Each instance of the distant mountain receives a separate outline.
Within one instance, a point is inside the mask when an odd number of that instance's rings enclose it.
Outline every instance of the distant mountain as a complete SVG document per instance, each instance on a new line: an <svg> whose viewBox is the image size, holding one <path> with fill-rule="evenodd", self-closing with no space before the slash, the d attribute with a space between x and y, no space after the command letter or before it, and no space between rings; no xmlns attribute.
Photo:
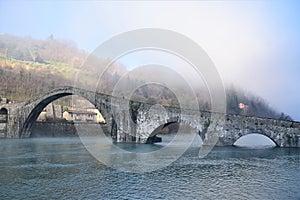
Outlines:
<svg viewBox="0 0 300 200"><path fill-rule="evenodd" d="M141 71L137 70L131 75L126 75L127 71L125 67L119 64L114 64L99 78L98 71L112 61L105 59L101 59L91 56L86 52L77 48L74 42L56 39L52 36L44 40L35 39L30 37L19 37L6 34L0 36L0 97L5 97L13 101L24 101L30 98L46 92L54 88L61 86L74 84L74 79L79 72L80 76L76 84L85 88L95 88L95 84L98 91L110 94L114 91L119 95L128 95L131 87L134 91L129 98L149 103L158 103L166 105L178 106L179 102L173 92L176 91L185 98L183 103L188 104L195 99L186 94L185 88L181 86L184 81L179 78L174 78L177 74L171 74L160 70L156 73L150 68ZM233 87L227 87L226 93L227 97L227 112L233 114L240 114L263 117L278 118L289 120L292 118L282 113L279 113L270 107L263 99L251 94L247 94L240 89L236 89ZM201 110L210 110L210 96L208 92L202 89L203 83L198 84L202 86L196 91ZM165 81L165 85L172 86L173 91L163 85L145 84L149 79L150 75ZM85 62L88 57L89 62L82 70L82 66ZM117 85L118 90L115 90Z"/></svg>

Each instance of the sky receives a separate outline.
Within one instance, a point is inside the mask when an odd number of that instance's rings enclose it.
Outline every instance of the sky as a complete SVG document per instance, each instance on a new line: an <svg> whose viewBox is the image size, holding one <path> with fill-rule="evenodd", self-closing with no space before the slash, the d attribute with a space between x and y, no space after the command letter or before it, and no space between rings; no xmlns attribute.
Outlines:
<svg viewBox="0 0 300 200"><path fill-rule="evenodd" d="M300 71L300 1L190 1L186 2L176 1L154 1L148 2L126 1L112 1L114 2L69 0L61 1L40 1L36 0L22 1L10 0L12 1L0 0L0 34L6 33L21 36L31 36L35 38L44 39L48 38L51 34L56 38L74 41L80 49L91 52L103 42L116 35L124 32L141 28L158 28L171 30L187 36L202 47L214 63L225 83L232 83L238 87L262 97L275 109L290 115L295 120L300 121L300 83L299 79ZM140 57L136 56L123 60L123 64L129 67L141 62Z"/></svg>

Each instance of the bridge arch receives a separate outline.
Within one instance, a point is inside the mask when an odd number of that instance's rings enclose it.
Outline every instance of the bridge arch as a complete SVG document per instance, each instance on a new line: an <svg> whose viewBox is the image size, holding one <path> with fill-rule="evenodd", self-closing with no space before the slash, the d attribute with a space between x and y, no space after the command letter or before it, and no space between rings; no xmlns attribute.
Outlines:
<svg viewBox="0 0 300 200"><path fill-rule="evenodd" d="M1 108L0 106L0 136L1 138L5 138L7 135L7 129L8 117L8 113L9 113L7 108L3 107Z"/></svg>
<svg viewBox="0 0 300 200"><path fill-rule="evenodd" d="M8 119L8 109L4 107L3 106L0 110L0 122L3 123L7 123Z"/></svg>
<svg viewBox="0 0 300 200"><path fill-rule="evenodd" d="M240 147L258 148L266 148L275 147L279 145L276 145L275 141L268 137L262 134L256 133L250 133L241 137L235 142L234 141L233 146Z"/></svg>
<svg viewBox="0 0 300 200"><path fill-rule="evenodd" d="M21 130L19 133L20 138L24 137L28 137L30 135L32 126L34 122L35 122L39 115L48 104L58 99L66 96L75 95L82 97L88 101L92 104L101 112L99 108L97 106L95 97L95 93L86 91L85 90L71 87L63 87L51 91L45 95L42 96L34 99L29 102L27 102L25 106L28 106L28 113L29 113L26 117Z"/></svg>
<svg viewBox="0 0 300 200"><path fill-rule="evenodd" d="M159 130L168 124L173 123L182 123L196 129L200 135L201 141L207 141L207 131L215 129L219 130L219 141L216 145L224 146L233 145L236 140L245 135L252 133L259 133L268 137L278 146L283 147L300 147L300 122L242 116L226 114L227 120L218 122L214 124L210 122L211 117L220 117L214 113L195 110L185 110L184 115L179 108L173 107L164 107L164 109L145 103L137 102L137 106L131 107L131 102L128 106L128 100L92 91L71 87L62 87L51 91L46 94L23 103L7 104L1 105L0 109L8 118L7 124L1 123L0 137L22 138L29 136L33 122L35 122L39 114L47 104L62 97L70 95L76 95L82 97L90 102L100 111L109 127L113 142L128 142L145 143L148 138L156 134L155 130ZM133 124L127 115L128 109L134 113Z"/></svg>
<svg viewBox="0 0 300 200"><path fill-rule="evenodd" d="M4 107L3 106L0 110L0 115L8 115L8 109Z"/></svg>
<svg viewBox="0 0 300 200"><path fill-rule="evenodd" d="M264 136L269 139L274 143L276 147L279 147L280 145L279 141L277 141L274 137L272 133L272 131L267 130L263 130L259 129L261 130L247 130L242 134L238 134L237 137L234 138L232 145L233 145L241 138L248 135L255 134L261 135Z"/></svg>
<svg viewBox="0 0 300 200"><path fill-rule="evenodd" d="M174 124L179 124L179 128L181 126L185 126L191 128L191 129L195 129L195 133L197 133L201 139L202 142L203 140L200 133L202 133L201 132L198 127L192 124L191 123L190 121L179 119L181 118L171 118L167 120L159 122L160 125L155 128L151 133L148 138L148 139L152 140L152 138L155 138L157 134L161 133L162 129L163 129L168 126ZM177 128L176 132L176 134L178 130Z"/></svg>

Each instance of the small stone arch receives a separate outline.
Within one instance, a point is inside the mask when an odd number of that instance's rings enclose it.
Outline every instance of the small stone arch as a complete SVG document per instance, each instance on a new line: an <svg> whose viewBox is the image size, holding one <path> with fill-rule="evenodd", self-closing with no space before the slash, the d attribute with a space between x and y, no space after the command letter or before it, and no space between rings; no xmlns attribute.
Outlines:
<svg viewBox="0 0 300 200"><path fill-rule="evenodd" d="M0 123L7 123L8 117L8 109L4 107L3 106L0 110Z"/></svg>
<svg viewBox="0 0 300 200"><path fill-rule="evenodd" d="M8 115L8 109L4 107L3 106L0 110L0 114L4 115Z"/></svg>
<svg viewBox="0 0 300 200"><path fill-rule="evenodd" d="M161 130L166 127L172 124L179 123L181 122L175 121L169 121L171 122L164 123L160 125L152 131L152 132L149 137L151 137L159 133L160 133Z"/></svg>
<svg viewBox="0 0 300 200"><path fill-rule="evenodd" d="M0 110L0 137L2 138L6 138L7 136L7 130L8 114L8 109L4 107L3 106Z"/></svg>
<svg viewBox="0 0 300 200"><path fill-rule="evenodd" d="M276 146L277 147L279 147L280 146L278 142L279 141L277 141L273 138L272 138L271 134L268 134L267 131L261 130L261 129L259 130L249 130L245 132L242 134L238 134L238 137L235 137L233 142L232 145L238 140L242 137L248 135L253 134L257 134L262 135L270 139Z"/></svg>
<svg viewBox="0 0 300 200"><path fill-rule="evenodd" d="M160 133L161 130L169 125L177 123L182 124L186 126L188 126L196 130L196 133L199 134L199 138L200 136L201 140L203 140L200 135L199 132L200 134L200 130L198 130L198 128L192 125L191 124L191 123L185 120L181 120L178 118L171 118L165 121L160 122L160 125L152 131L148 138L146 143L150 143L154 140L160 140L155 136Z"/></svg>

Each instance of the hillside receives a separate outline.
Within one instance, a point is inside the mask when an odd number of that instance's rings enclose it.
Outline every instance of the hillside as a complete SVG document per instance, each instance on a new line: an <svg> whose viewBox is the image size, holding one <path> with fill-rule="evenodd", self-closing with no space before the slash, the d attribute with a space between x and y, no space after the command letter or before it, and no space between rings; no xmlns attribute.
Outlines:
<svg viewBox="0 0 300 200"><path fill-rule="evenodd" d="M89 66L82 70L81 67L88 56L88 53L78 49L73 42L60 40L56 39L52 36L45 40L40 40L29 37L19 37L5 34L0 36L0 97L6 97L12 101L19 102L24 101L30 98L46 92L56 87L74 84L74 78L79 71L80 77L76 84L85 88L94 87L97 83L97 90L106 93L111 94L115 86L126 71L125 67L115 63L98 81L98 73L99 69L107 64L111 60L95 58L88 58L92 61ZM233 114L240 114L263 117L279 118L290 120L290 117L273 109L262 99L252 94L247 94L240 89L236 89L232 86L226 88L227 100L227 112ZM135 90L131 97L136 100L151 103L158 103L175 106L178 105L178 101L170 89L162 86L148 84ZM137 73L136 75L126 77L119 92L126 94L128 89L142 84L147 81L141 77L141 74ZM210 110L208 93L200 89L196 92L201 110ZM185 94L185 90L178 85L178 80L175 89L176 91L183 96L186 104L194 100Z"/></svg>
<svg viewBox="0 0 300 200"><path fill-rule="evenodd" d="M28 37L19 37L8 35L0 35L0 96L5 97L14 101L24 101L32 97L50 90L56 87L68 85L74 85L74 79L77 73L81 71L81 76L79 81L75 84L86 86L85 87L93 86L97 81L96 73L99 67L105 66L108 60L93 59L95 65L83 70L80 68L88 56L86 52L79 50L76 45L69 41L58 40L50 37L46 40L39 40ZM102 80L102 88L108 87L118 74L126 70L121 66L113 66L105 75L106 79Z"/></svg>

